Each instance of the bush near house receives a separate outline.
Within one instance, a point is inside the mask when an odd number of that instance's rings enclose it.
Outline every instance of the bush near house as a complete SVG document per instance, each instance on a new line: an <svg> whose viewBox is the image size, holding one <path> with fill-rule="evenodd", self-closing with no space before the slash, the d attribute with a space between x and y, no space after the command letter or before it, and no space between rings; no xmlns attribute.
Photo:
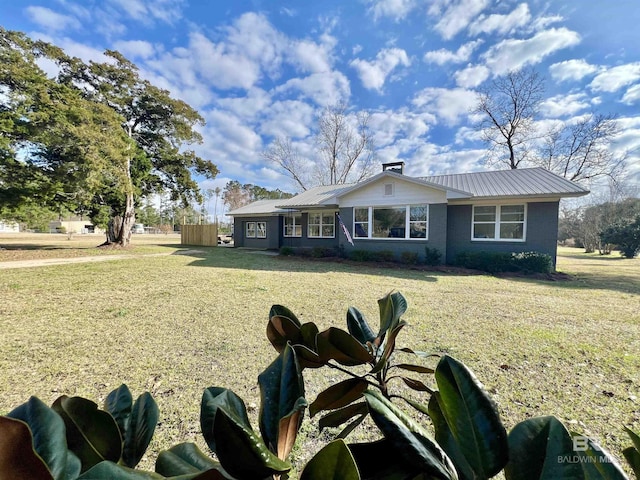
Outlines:
<svg viewBox="0 0 640 480"><path fill-rule="evenodd" d="M522 252L518 253L502 252L486 252L463 252L457 255L454 262L456 266L492 273L514 272L533 273L549 273L553 271L553 264L551 256L537 252Z"/></svg>
<svg viewBox="0 0 640 480"><path fill-rule="evenodd" d="M604 230L600 235L602 242L616 245L619 249L622 255L626 258L633 258L640 253L640 215L638 215L633 223L614 225Z"/></svg>

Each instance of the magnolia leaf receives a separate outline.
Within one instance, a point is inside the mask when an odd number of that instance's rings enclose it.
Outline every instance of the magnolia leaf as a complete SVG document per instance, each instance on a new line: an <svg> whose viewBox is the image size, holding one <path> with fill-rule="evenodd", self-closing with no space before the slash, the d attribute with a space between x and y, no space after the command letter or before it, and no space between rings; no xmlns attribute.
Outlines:
<svg viewBox="0 0 640 480"><path fill-rule="evenodd" d="M289 317L277 315L270 317L267 327L267 337L276 350L276 351L281 352L286 347L287 343L297 344L301 342L300 324L296 320L295 322Z"/></svg>
<svg viewBox="0 0 640 480"><path fill-rule="evenodd" d="M0 417L0 478L7 479L54 480L42 458L36 453L33 447L31 432L27 424L23 421L7 417Z"/></svg>
<svg viewBox="0 0 640 480"><path fill-rule="evenodd" d="M622 452L629 465L637 478L640 478L640 452L633 447L628 447Z"/></svg>
<svg viewBox="0 0 640 480"><path fill-rule="evenodd" d="M318 423L321 432L324 428L337 427L350 420L355 416L360 415L365 415L369 412L365 402L361 402L359 403L351 404L327 414L320 419Z"/></svg>
<svg viewBox="0 0 640 480"><path fill-rule="evenodd" d="M395 342L398 335L403 327L407 325L405 321L400 321L397 325L391 332L384 342L384 349L377 362L369 373L375 374L383 370L387 365L389 359L393 353L395 346Z"/></svg>
<svg viewBox="0 0 640 480"><path fill-rule="evenodd" d="M363 392L367 389L368 384L367 381L360 378L351 378L333 385L320 393L314 401L309 405L309 411L311 418L321 411L341 408L362 397Z"/></svg>
<svg viewBox="0 0 640 480"><path fill-rule="evenodd" d="M159 419L159 410L157 404L150 393L146 392L139 396L132 408L124 438L123 446L122 459L126 466L133 468L140 462L152 438Z"/></svg>
<svg viewBox="0 0 640 480"><path fill-rule="evenodd" d="M231 478L227 475L225 475L220 463L212 459L202 452L195 443L186 442L174 446L167 450L161 451L157 458L155 468L156 472L166 477L170 477L189 474L194 474L206 471L213 470L218 472L220 478Z"/></svg>
<svg viewBox="0 0 640 480"><path fill-rule="evenodd" d="M300 477L300 480L360 480L360 476L354 459L349 449L346 445L343 440L339 439L331 442L319 451L306 465Z"/></svg>
<svg viewBox="0 0 640 480"><path fill-rule="evenodd" d="M318 353L322 359L332 359L345 366L354 366L372 362L374 358L364 345L363 345L354 337L347 332L331 326L330 328L318 334L317 338L318 346Z"/></svg>
<svg viewBox="0 0 640 480"><path fill-rule="evenodd" d="M436 373L434 369L418 365L408 364L403 364L396 364L393 366L402 369L419 373L431 374Z"/></svg>
<svg viewBox="0 0 640 480"><path fill-rule="evenodd" d="M271 308L269 314L269 319L273 318L274 316L278 316L285 317L291 320L296 326L300 327L301 323L296 316L291 310L284 306L275 304Z"/></svg>
<svg viewBox="0 0 640 480"><path fill-rule="evenodd" d="M365 345L374 341L376 337L375 333L372 330L363 314L355 307L350 307L347 312L346 320L349 333L358 340L361 344Z"/></svg>
<svg viewBox="0 0 640 480"><path fill-rule="evenodd" d="M214 422L216 414L219 408L224 408L229 416L231 415L250 429L250 425L244 401L232 391L228 389L220 387L208 387L203 393L201 404L200 422L203 435L208 446L215 454L217 451L214 432Z"/></svg>
<svg viewBox="0 0 640 480"><path fill-rule="evenodd" d="M433 393L433 390L422 382L418 380L406 377L401 377L401 378L406 385L413 390L426 392Z"/></svg>
<svg viewBox="0 0 640 480"><path fill-rule="evenodd" d="M110 413L118 425L122 438L125 439L125 433L127 429L133 403L133 399L130 391L126 384L122 384L122 385L108 394L104 403L104 410Z"/></svg>
<svg viewBox="0 0 640 480"><path fill-rule="evenodd" d="M398 292L393 292L378 300L380 315L380 329L377 335L378 338L382 338L388 330L392 330L396 328L400 318L407 311L407 303L405 297Z"/></svg>
<svg viewBox="0 0 640 480"><path fill-rule="evenodd" d="M590 438L577 433L571 432L575 456L579 457L583 471L585 480L597 480L601 479L614 480L628 480L628 478L615 458L606 450Z"/></svg>

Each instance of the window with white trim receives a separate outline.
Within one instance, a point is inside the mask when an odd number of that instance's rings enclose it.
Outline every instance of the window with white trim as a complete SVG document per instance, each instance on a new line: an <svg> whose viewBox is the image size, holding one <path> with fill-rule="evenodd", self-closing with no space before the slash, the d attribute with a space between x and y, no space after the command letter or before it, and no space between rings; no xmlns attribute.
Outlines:
<svg viewBox="0 0 640 480"><path fill-rule="evenodd" d="M308 238L335 238L335 212L320 212L312 212L308 214Z"/></svg>
<svg viewBox="0 0 640 480"><path fill-rule="evenodd" d="M246 230L245 237L248 238L255 238L256 236L256 222L246 222Z"/></svg>
<svg viewBox="0 0 640 480"><path fill-rule="evenodd" d="M256 222L256 237L259 238L266 238L267 235L266 222Z"/></svg>
<svg viewBox="0 0 640 480"><path fill-rule="evenodd" d="M385 239L419 239L426 240L428 236L428 204L419 204L417 205L408 205L384 207L354 207L354 236L358 238Z"/></svg>
<svg viewBox="0 0 640 480"><path fill-rule="evenodd" d="M473 206L472 220L472 239L484 241L525 241L526 204L516 204L514 205L477 205Z"/></svg>
<svg viewBox="0 0 640 480"><path fill-rule="evenodd" d="M302 215L296 214L294 215L285 215L284 220L283 235L286 237L302 237L301 216Z"/></svg>

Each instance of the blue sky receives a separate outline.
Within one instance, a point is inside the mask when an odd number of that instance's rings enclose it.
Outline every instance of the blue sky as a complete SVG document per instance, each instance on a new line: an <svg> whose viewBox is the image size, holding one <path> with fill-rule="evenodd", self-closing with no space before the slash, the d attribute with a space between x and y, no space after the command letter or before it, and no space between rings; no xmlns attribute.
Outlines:
<svg viewBox="0 0 640 480"><path fill-rule="evenodd" d="M568 121L591 112L617 114L622 131L613 148L618 152L629 152L629 184L640 186L640 3L636 0L601 1L597 0L512 1L508 0L364 0L333 1L201 0L23 0L1 2L0 21L4 28L18 30L56 44L70 54L88 60L101 61L104 49L116 49L138 65L144 77L195 107L205 117L204 143L196 148L198 154L216 163L221 171L217 180L202 183L203 188L223 187L229 179L294 192L296 187L260 155L276 135L288 136L311 163L315 157L314 136L318 116L326 105L346 100L353 114L366 109L370 114L379 163L405 160L407 174L423 175L487 170L475 126L478 120L469 113L476 101L476 90L511 69L533 65L545 79L546 89L541 122Z"/></svg>

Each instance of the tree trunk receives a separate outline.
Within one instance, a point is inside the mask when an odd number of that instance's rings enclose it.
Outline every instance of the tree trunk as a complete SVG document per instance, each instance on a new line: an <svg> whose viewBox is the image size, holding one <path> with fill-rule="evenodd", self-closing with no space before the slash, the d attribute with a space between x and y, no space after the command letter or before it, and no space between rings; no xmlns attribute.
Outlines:
<svg viewBox="0 0 640 480"><path fill-rule="evenodd" d="M109 243L116 244L121 247L127 247L129 244L131 239L132 229L135 222L135 211L133 193L127 193L125 209L122 215L115 216L109 223L108 233Z"/></svg>

